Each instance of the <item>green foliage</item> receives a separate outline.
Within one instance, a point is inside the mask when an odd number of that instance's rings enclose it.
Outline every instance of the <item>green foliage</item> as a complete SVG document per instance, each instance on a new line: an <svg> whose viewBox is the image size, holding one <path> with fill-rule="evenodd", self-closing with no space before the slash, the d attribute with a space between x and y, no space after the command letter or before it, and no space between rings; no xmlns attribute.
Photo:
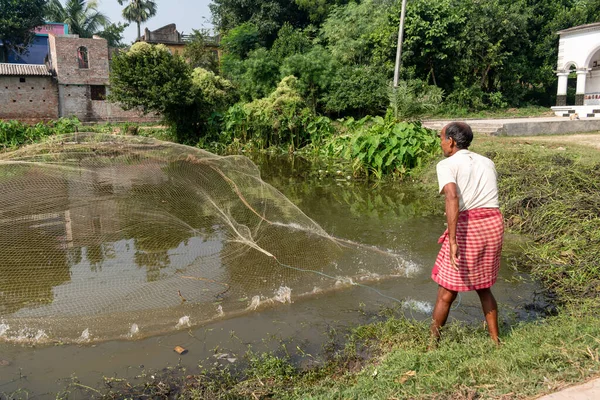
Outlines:
<svg viewBox="0 0 600 400"><path fill-rule="evenodd" d="M442 101L443 93L439 87L427 85L424 82L415 80L409 81L400 81L397 88L390 86L389 93L390 106L396 119L407 120L414 119L424 115L433 113L437 111Z"/></svg>
<svg viewBox="0 0 600 400"><path fill-rule="evenodd" d="M211 72L201 68L196 68L192 73L192 81L195 98L194 106L197 110L197 117L203 133L202 136L205 141L212 140L217 140L220 132L222 118L227 109L238 100L238 94L235 88L231 82Z"/></svg>
<svg viewBox="0 0 600 400"><path fill-rule="evenodd" d="M306 120L310 117L310 112L297 89L297 79L292 76L283 79L278 85L276 90L267 97L252 102L244 105L237 105L229 109L225 117L225 134L230 140L247 141L253 140L259 148L266 148L271 146L284 145L288 146L290 151L301 147L307 143L308 134L304 128Z"/></svg>
<svg viewBox="0 0 600 400"><path fill-rule="evenodd" d="M194 29L190 36L190 40L186 43L183 55L192 68L202 68L217 73L219 69L218 57L214 54L212 50L207 47L206 43L206 39L209 35L208 31L203 31Z"/></svg>
<svg viewBox="0 0 600 400"><path fill-rule="evenodd" d="M260 46L260 42L259 32L257 26L252 23L246 22L232 29L222 38L221 45L225 52L239 59L243 59L253 50Z"/></svg>
<svg viewBox="0 0 600 400"><path fill-rule="evenodd" d="M308 16L300 10L294 1L288 0L265 0L259 1L237 0L213 0L210 6L214 24L220 32L228 33L232 30L246 23L250 23L256 27L258 32L259 42L263 45L270 47L276 37L277 33L286 21L296 27L305 27L308 21Z"/></svg>
<svg viewBox="0 0 600 400"><path fill-rule="evenodd" d="M119 23L116 24L112 23L105 26L103 31L97 33L97 35L107 40L109 47L118 48L122 48L127 47L122 43L123 37L123 33L125 29L130 25L128 24Z"/></svg>
<svg viewBox="0 0 600 400"><path fill-rule="evenodd" d="M0 120L0 145L4 149L15 149L21 146L38 142L49 136L59 134L72 133L77 131L81 125L77 118L62 118L58 120L45 123L39 123L31 126L17 121L6 121Z"/></svg>
<svg viewBox="0 0 600 400"><path fill-rule="evenodd" d="M333 77L329 90L323 94L322 99L324 107L327 112L346 115L363 116L371 114L378 115L385 112L388 102L388 89L389 82L387 74L378 67L366 65L340 66Z"/></svg>
<svg viewBox="0 0 600 400"><path fill-rule="evenodd" d="M351 2L347 6L337 7L331 12L321 28L321 35L334 59L344 65L350 65L359 64L363 65L371 63L373 45L372 40L372 35L379 30L381 25L386 23L393 2L383 0L365 0L359 3Z"/></svg>
<svg viewBox="0 0 600 400"><path fill-rule="evenodd" d="M243 62L243 67L244 73L238 77L238 83L244 99L249 100L259 99L268 95L276 88L279 76L279 66L277 62L271 55L269 51L263 48L260 48L250 53L247 59Z"/></svg>
<svg viewBox="0 0 600 400"><path fill-rule="evenodd" d="M323 150L327 155L352 161L355 173L372 174L378 179L385 175L392 174L402 176L423 165L439 153L439 144L435 132L422 127L420 123L396 122L392 119L379 117L367 117L357 121L350 119L343 122L349 133L334 137L324 146Z"/></svg>
<svg viewBox="0 0 600 400"><path fill-rule="evenodd" d="M302 31L298 29L294 29L287 21L279 31L278 35L271 49L271 55L279 62L283 61L289 56L306 53L312 47L312 42L306 31Z"/></svg>
<svg viewBox="0 0 600 400"><path fill-rule="evenodd" d="M216 114L222 112L237 99L235 91L230 82L206 70L196 69L193 73L183 58L171 54L165 46L141 42L135 44L129 51L118 53L113 59L111 77L111 92L108 100L119 103L124 109L138 109L145 113L159 113L173 130L177 141L184 143L196 143L198 139L207 135L213 135L218 128L211 125Z"/></svg>
<svg viewBox="0 0 600 400"><path fill-rule="evenodd" d="M327 50L321 46L315 46L310 52L303 54L298 54L292 55L286 58L281 67L281 76L288 76L292 75L298 78L298 89L303 97L307 100L313 112L316 113L318 104L321 97L329 88L334 77L335 73L334 63L331 56Z"/></svg>
<svg viewBox="0 0 600 400"><path fill-rule="evenodd" d="M127 2L127 6L123 9L122 16L129 22L135 22L137 26L137 37L141 38L141 32L140 27L142 22L145 22L157 14L157 5L155 1L149 0L118 0L118 4L122 5Z"/></svg>
<svg viewBox="0 0 600 400"><path fill-rule="evenodd" d="M44 23L44 9L48 0L0 0L0 41L4 42L4 46L0 47L0 50L6 50L10 47L18 51L24 50L34 37L32 29ZM6 54L0 54L1 59Z"/></svg>
<svg viewBox="0 0 600 400"><path fill-rule="evenodd" d="M311 22L319 24L325 19L333 7L337 5L342 5L348 3L349 0L295 0L296 4L301 8L299 9L306 11L308 14Z"/></svg>
<svg viewBox="0 0 600 400"><path fill-rule="evenodd" d="M64 7L60 0L50 0L46 9L46 18L51 21L56 22L60 22L68 24L70 33L77 34L83 38L90 38L95 34L102 31L102 29L108 26L110 22L107 16L98 10L99 5L97 0L67 0Z"/></svg>

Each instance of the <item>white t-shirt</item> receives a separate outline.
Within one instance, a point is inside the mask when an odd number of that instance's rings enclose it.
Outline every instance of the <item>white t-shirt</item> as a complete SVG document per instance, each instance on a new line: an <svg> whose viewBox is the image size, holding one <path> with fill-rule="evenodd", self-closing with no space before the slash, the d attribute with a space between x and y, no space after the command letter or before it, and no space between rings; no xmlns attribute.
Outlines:
<svg viewBox="0 0 600 400"><path fill-rule="evenodd" d="M440 194L448 183L455 183L457 186L457 191L459 198L459 211L462 211L479 208L499 208L497 184L497 174L494 163L489 159L473 152L463 149L454 154L454 155L443 160L437 164L437 174Z"/></svg>

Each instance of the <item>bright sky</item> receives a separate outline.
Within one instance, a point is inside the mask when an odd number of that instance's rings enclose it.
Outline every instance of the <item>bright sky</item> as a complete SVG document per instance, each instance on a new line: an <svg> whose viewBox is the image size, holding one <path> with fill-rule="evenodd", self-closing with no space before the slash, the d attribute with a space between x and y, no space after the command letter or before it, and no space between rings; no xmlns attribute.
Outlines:
<svg viewBox="0 0 600 400"><path fill-rule="evenodd" d="M143 36L146 25L150 30L154 30L174 22L177 26L177 30L186 34L190 34L193 29L208 28L212 28L210 11L208 6L212 0L155 0L157 4L157 15L141 25L141 32ZM99 0L99 10L108 16L113 23L120 22L125 22L122 17L122 10L124 6L120 6L117 0ZM137 32L136 23L131 23L124 33L124 43L129 44L136 39ZM61 1L65 4L65 0Z"/></svg>

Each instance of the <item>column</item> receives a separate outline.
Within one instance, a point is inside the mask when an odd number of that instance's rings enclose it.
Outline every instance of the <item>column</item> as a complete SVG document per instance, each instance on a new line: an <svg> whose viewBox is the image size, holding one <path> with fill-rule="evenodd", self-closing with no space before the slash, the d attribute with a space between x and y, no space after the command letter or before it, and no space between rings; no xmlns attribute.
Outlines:
<svg viewBox="0 0 600 400"><path fill-rule="evenodd" d="M577 76L576 99L575 102L575 106L584 105L584 100L586 81L587 73L587 69L585 70L579 70L576 72Z"/></svg>
<svg viewBox="0 0 600 400"><path fill-rule="evenodd" d="M569 72L557 72L558 80L558 84L557 99L556 106L566 106L567 94L567 84L568 80Z"/></svg>

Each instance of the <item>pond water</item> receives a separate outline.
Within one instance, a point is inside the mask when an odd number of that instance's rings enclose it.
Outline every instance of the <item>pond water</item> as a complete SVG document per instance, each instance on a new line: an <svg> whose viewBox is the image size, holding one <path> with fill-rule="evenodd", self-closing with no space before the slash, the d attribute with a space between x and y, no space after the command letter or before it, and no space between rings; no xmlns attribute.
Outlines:
<svg viewBox="0 0 600 400"><path fill-rule="evenodd" d="M34 395L38 398L53 398L68 386L74 376L83 385L100 388L104 377L121 377L132 379L149 371L177 365L186 367L188 374L197 371L199 362L236 364L249 345L257 351L280 347L282 342L305 353L317 354L330 337L330 333L371 321L383 307L393 307L417 319L428 319L437 288L428 276L440 246L436 242L444 228L444 218L438 211L444 205L435 193L422 193L409 184L388 183L377 185L352 179L338 171L316 168L304 160L262 156L257 162L263 179L277 189L338 242L361 256L337 260L338 275L319 278L329 282L344 274L345 264L379 262L381 255L399 255L402 261L402 274L366 274L360 281L361 286L332 281L321 290L296 289L304 284L300 279L284 301L265 302L255 310L244 308L192 327L180 319L181 327L146 336L123 336L117 340L100 341L88 344L36 345L0 342L0 396L12 394L18 398ZM223 239L213 236L213 240L168 241L169 251L140 253L140 243L133 238L108 241L101 246L80 248L81 253L53 283L32 295L32 299L43 299L41 306L21 308L25 318L52 318L53 312L61 309L65 285L85 284L83 294L102 303L103 296L121 296L119 281L152 281L171 270L174 275L190 259L195 259L205 253L221 251ZM501 274L494 291L501 308L501 317L505 322L536 317L525 311L525 306L536 301L536 284L529 281L527 275L511 268L506 260L518 251L518 240L508 237ZM461 295L460 303L451 314L451 319L478 321L482 319L477 296L471 293ZM160 268L122 268L127 262L144 256L153 260L145 260L145 265L160 265ZM318 258L325 250L313 243L314 248L302 250ZM184 302L173 314L173 320L189 313ZM86 398L89 392L72 389L71 397ZM189 352L182 356L172 351L175 346L185 347ZM287 243L301 241L303 237L290 236ZM210 294L224 292L217 284ZM91 275L96 284L88 284ZM37 287L32 282L19 282ZM12 305L4 303L5 311ZM240 302L250 301L245 297Z"/></svg>

